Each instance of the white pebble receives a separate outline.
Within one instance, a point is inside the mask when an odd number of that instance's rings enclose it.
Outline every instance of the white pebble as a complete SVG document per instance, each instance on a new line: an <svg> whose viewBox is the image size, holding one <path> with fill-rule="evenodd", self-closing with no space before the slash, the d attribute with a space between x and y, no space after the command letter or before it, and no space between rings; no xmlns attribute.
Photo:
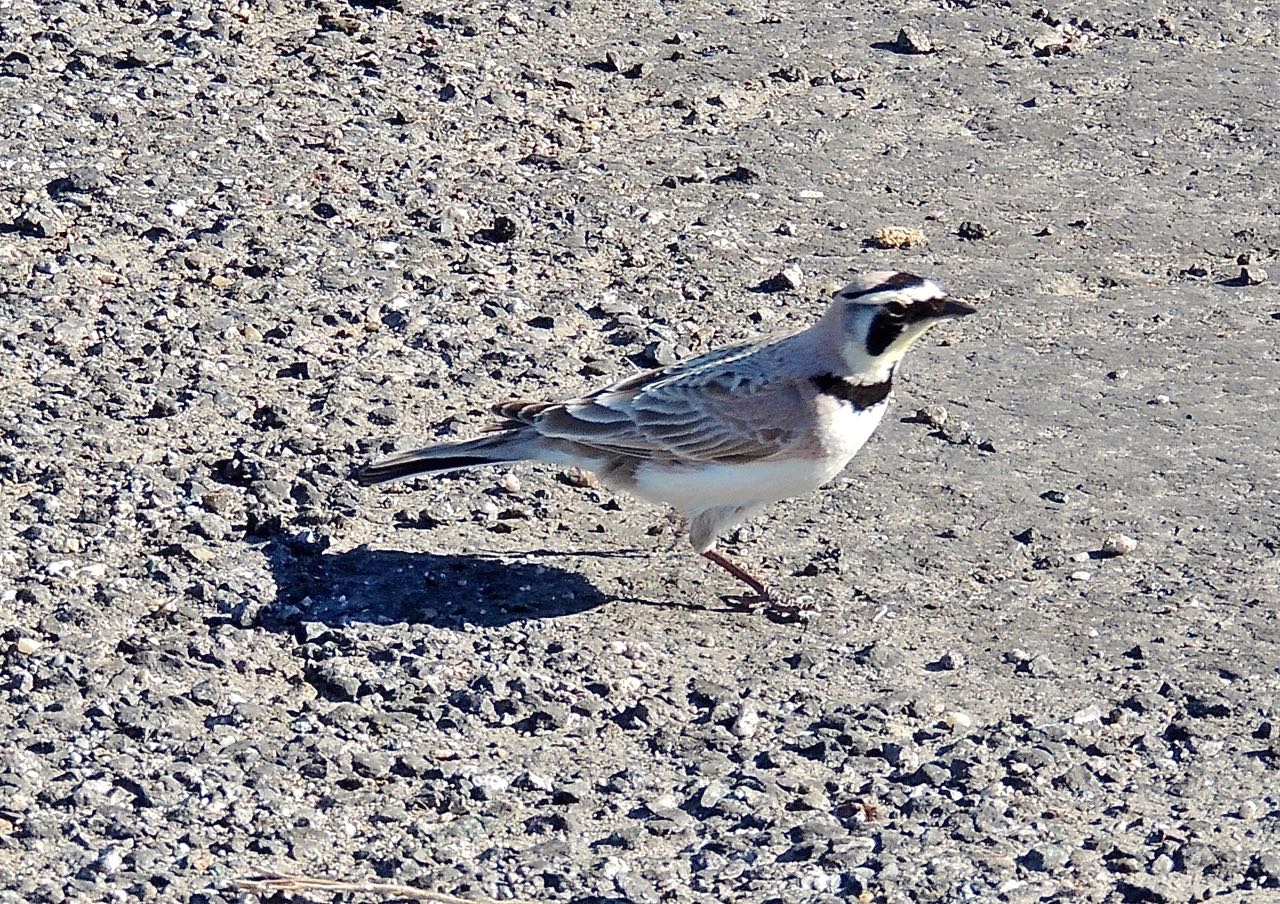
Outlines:
<svg viewBox="0 0 1280 904"><path fill-rule="evenodd" d="M1090 554L1087 552L1080 552L1073 554L1069 559L1074 562L1085 562L1090 560Z"/></svg>
<svg viewBox="0 0 1280 904"><path fill-rule="evenodd" d="M1101 551L1107 556L1122 556L1134 552L1139 544L1137 540L1121 533L1114 533L1105 538Z"/></svg>
<svg viewBox="0 0 1280 904"><path fill-rule="evenodd" d="M553 790L554 785L550 778L534 771L530 771L526 773L526 779L529 785L535 789L547 792Z"/></svg>
<svg viewBox="0 0 1280 904"><path fill-rule="evenodd" d="M500 479L499 484L504 491L510 494L516 494L520 492L522 485L518 477L512 473L507 473Z"/></svg>
<svg viewBox="0 0 1280 904"><path fill-rule="evenodd" d="M759 727L761 719L754 706L748 703L743 705L742 711L731 726L731 732L737 737L743 739L749 739L755 735Z"/></svg>
<svg viewBox="0 0 1280 904"><path fill-rule="evenodd" d="M917 420L921 421L931 426L940 428L946 425L949 417L947 410L944 406L936 404L931 404L918 409L916 414Z"/></svg>
<svg viewBox="0 0 1280 904"><path fill-rule="evenodd" d="M99 858L96 865L99 872L108 875L113 875L119 871L123 863L123 857L114 847L103 852Z"/></svg>
<svg viewBox="0 0 1280 904"><path fill-rule="evenodd" d="M1097 705L1092 704L1075 712L1072 717L1073 724L1082 725L1099 722L1101 721L1102 711Z"/></svg>
<svg viewBox="0 0 1280 904"><path fill-rule="evenodd" d="M15 647L18 653L25 655L31 655L38 651L41 645L39 641L33 638L26 637L22 637L17 640Z"/></svg>
<svg viewBox="0 0 1280 904"><path fill-rule="evenodd" d="M1240 272L1239 281L1247 285L1258 285L1267 281L1268 277L1267 271L1260 267L1254 265L1242 267Z"/></svg>
<svg viewBox="0 0 1280 904"><path fill-rule="evenodd" d="M798 198L805 200L812 200L824 198L824 192L818 190L809 189L798 192Z"/></svg>
<svg viewBox="0 0 1280 904"><path fill-rule="evenodd" d="M1071 580L1081 582L1090 581L1093 575L1092 572L1085 570L1074 571L1070 576Z"/></svg>
<svg viewBox="0 0 1280 904"><path fill-rule="evenodd" d="M953 729L966 729L971 727L973 723L973 718L968 714L961 711L948 711L943 715L943 720L947 726Z"/></svg>
<svg viewBox="0 0 1280 904"><path fill-rule="evenodd" d="M612 880L631 871L629 866L623 859L616 857L607 857L601 869L603 876L607 879Z"/></svg>
<svg viewBox="0 0 1280 904"><path fill-rule="evenodd" d="M728 795L729 789L727 785L722 781L718 779L712 779L705 787L702 792L699 801L700 805L705 808L709 809L714 807Z"/></svg>
<svg viewBox="0 0 1280 904"><path fill-rule="evenodd" d="M1258 817L1262 809L1260 805L1257 801L1251 799L1243 802L1240 806L1237 812L1237 816L1244 820L1252 820Z"/></svg>
<svg viewBox="0 0 1280 904"><path fill-rule="evenodd" d="M398 242L389 241L381 241L374 243L373 250L377 255L388 257L393 256L398 250L400 246Z"/></svg>

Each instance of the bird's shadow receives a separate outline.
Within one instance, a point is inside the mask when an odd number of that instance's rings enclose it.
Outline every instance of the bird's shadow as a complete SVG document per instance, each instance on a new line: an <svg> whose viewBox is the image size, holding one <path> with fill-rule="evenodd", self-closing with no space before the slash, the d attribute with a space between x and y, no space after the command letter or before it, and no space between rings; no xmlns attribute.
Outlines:
<svg viewBox="0 0 1280 904"><path fill-rule="evenodd" d="M539 550L522 553L515 559L479 554L440 554L359 547L342 553L328 553L285 542L270 542L264 550L277 586L276 601L260 614L259 623L272 630L290 630L303 623L316 622L335 627L360 622L377 624L414 623L455 630L471 626L504 626L515 622L570 616L618 599L600 591L582 575L542 561L557 554Z"/></svg>

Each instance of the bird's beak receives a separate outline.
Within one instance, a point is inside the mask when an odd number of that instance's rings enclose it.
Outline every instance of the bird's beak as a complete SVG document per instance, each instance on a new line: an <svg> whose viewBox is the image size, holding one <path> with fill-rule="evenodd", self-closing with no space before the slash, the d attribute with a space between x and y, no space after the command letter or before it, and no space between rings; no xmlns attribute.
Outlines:
<svg viewBox="0 0 1280 904"><path fill-rule="evenodd" d="M976 313L978 309L947 297L931 313L932 317L940 319L956 319Z"/></svg>
<svg viewBox="0 0 1280 904"><path fill-rule="evenodd" d="M908 322L927 323L935 321L956 319L975 313L977 309L947 297L924 301L915 302L908 309L907 318Z"/></svg>

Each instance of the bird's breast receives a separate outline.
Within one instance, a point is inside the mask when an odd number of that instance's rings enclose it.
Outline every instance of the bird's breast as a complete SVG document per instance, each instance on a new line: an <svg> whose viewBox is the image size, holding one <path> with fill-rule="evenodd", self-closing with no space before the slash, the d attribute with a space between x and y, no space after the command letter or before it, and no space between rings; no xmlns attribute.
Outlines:
<svg viewBox="0 0 1280 904"><path fill-rule="evenodd" d="M869 407L860 408L849 402L827 395L820 395L815 399L816 423L813 443L821 456L841 460L837 472L860 450L878 426L888 408L889 397Z"/></svg>

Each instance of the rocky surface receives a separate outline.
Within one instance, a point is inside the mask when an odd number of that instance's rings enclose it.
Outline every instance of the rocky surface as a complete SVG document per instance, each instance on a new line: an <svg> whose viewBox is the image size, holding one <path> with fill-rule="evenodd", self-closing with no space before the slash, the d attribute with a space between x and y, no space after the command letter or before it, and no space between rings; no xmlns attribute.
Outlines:
<svg viewBox="0 0 1280 904"><path fill-rule="evenodd" d="M1280 34L1265 7L1013 2L917 6L910 15L810 4L270 2L6 2L0 18L0 901L238 901L235 877L274 872L394 881L471 896L558 901L1158 901L1280 899L1280 556L1280 296L1267 274L1277 253ZM984 309L913 354L892 415L845 475L821 493L775 507L725 545L823 610L804 627L725 610L726 579L687 554L659 511L545 469L479 472L391 490L357 490L348 473L381 449L477 430L491 401L566 394L727 340L808 323L849 271L889 266L931 275Z"/></svg>

